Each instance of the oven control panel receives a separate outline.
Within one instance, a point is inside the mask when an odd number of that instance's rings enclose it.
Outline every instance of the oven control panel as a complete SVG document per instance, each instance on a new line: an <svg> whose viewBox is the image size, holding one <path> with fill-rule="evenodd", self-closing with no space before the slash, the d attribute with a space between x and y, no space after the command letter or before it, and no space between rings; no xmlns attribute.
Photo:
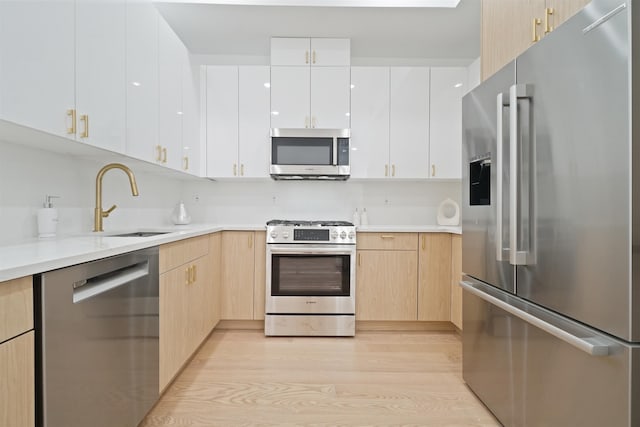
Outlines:
<svg viewBox="0 0 640 427"><path fill-rule="evenodd" d="M267 243L298 243L302 244L306 243L311 244L315 243L342 244L356 244L356 236L355 227L351 226L312 227L274 226L267 226Z"/></svg>

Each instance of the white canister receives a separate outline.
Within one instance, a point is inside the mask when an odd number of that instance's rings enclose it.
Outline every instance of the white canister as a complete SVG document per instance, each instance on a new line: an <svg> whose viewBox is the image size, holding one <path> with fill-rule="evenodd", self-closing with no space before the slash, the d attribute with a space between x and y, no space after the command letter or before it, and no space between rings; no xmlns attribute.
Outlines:
<svg viewBox="0 0 640 427"><path fill-rule="evenodd" d="M191 218L186 209L184 204L181 200L175 207L171 219L175 225L185 225L191 223Z"/></svg>

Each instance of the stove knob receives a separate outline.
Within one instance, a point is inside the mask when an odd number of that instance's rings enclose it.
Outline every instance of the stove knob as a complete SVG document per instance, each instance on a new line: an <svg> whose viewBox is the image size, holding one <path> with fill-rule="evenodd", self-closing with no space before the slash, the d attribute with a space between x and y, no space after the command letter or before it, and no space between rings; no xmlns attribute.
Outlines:
<svg viewBox="0 0 640 427"><path fill-rule="evenodd" d="M338 238L338 232L336 231L332 231L331 234L331 239L335 239L334 240Z"/></svg>
<svg viewBox="0 0 640 427"><path fill-rule="evenodd" d="M284 234L282 235L284 239L288 239L289 235L289 232L286 231L282 233Z"/></svg>
<svg viewBox="0 0 640 427"><path fill-rule="evenodd" d="M273 231L271 231L270 235L273 239L277 238L278 234L275 230Z"/></svg>
<svg viewBox="0 0 640 427"><path fill-rule="evenodd" d="M343 239L345 239L347 237L347 233L344 231L343 230L340 234L340 238Z"/></svg>
<svg viewBox="0 0 640 427"><path fill-rule="evenodd" d="M348 235L348 238L351 240L353 240L355 236L355 232L351 231L350 231Z"/></svg>

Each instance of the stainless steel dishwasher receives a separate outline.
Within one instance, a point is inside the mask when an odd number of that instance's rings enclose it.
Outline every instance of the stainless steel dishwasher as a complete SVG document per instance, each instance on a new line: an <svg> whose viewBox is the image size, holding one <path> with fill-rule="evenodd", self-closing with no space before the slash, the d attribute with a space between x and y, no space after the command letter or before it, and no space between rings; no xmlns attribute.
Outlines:
<svg viewBox="0 0 640 427"><path fill-rule="evenodd" d="M136 427L157 400L159 393L159 301L158 248L154 247L44 273L36 281L36 302L39 308L36 312L38 399L37 410L38 424L44 427Z"/></svg>

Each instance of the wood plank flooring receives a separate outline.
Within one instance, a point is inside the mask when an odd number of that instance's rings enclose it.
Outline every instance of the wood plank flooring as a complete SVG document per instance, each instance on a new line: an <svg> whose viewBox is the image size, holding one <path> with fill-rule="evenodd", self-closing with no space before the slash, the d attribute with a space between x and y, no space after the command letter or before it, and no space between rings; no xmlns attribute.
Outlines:
<svg viewBox="0 0 640 427"><path fill-rule="evenodd" d="M142 423L140 427L167 426L462 426L500 426L498 422L463 383L461 375L461 339L455 332L359 332L355 338L264 337L262 331L226 331L214 332Z"/></svg>

